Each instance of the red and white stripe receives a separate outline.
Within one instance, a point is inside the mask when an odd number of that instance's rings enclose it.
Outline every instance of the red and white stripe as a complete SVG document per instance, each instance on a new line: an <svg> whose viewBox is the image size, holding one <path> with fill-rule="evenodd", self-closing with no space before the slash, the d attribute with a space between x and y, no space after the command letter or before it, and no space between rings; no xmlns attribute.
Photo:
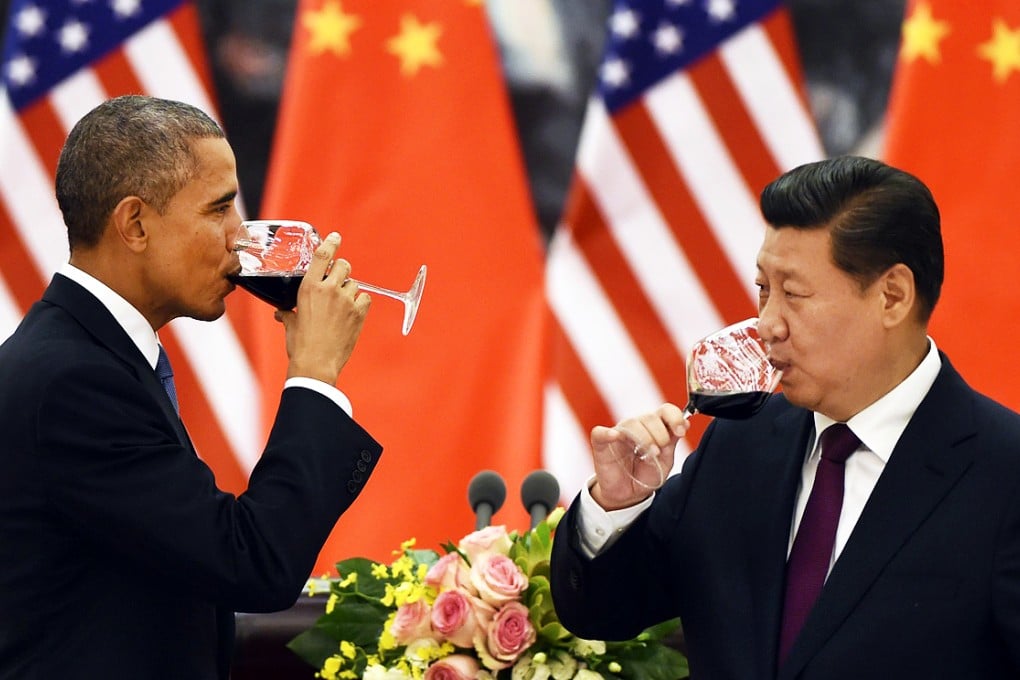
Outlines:
<svg viewBox="0 0 1020 680"><path fill-rule="evenodd" d="M685 402L684 361L691 345L704 335L756 312L755 259L765 226L758 209L758 194L763 186L787 168L822 158L824 154L801 91L799 71L786 15L781 11L731 37L714 53L652 87L642 98L610 116L599 98L589 104L577 154L575 178L565 216L550 245L547 262L547 297L553 318L552 369L545 391L543 461L570 497L592 472L587 432L596 424L611 425L622 419L652 410L665 401Z"/></svg>
<svg viewBox="0 0 1020 680"><path fill-rule="evenodd" d="M0 339L8 337L31 304L38 299L52 275L68 258L66 231L54 195L53 179L59 150L69 130L84 114L109 97L139 92L188 102L210 113L215 111L205 70L195 10L187 4L131 37L121 48L61 82L19 115L12 110L6 96L0 97ZM185 419L200 454L211 465L226 486L240 491L260 452L262 443L261 390L248 354L229 317L210 323L179 319L159 333L173 361Z"/></svg>

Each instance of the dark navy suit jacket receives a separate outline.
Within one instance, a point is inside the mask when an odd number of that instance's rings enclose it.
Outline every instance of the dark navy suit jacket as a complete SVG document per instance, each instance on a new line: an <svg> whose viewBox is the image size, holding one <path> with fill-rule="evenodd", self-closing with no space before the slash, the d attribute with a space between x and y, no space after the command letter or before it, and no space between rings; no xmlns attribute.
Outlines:
<svg viewBox="0 0 1020 680"><path fill-rule="evenodd" d="M269 611L287 608L297 599L322 545L341 513L354 501L381 454L381 447L329 399L309 389L284 389L274 428L245 493L238 497L217 490L211 471L199 458L151 367L115 320L93 295L58 274L0 352L0 678L227 678L235 611Z"/></svg>
<svg viewBox="0 0 1020 680"><path fill-rule="evenodd" d="M652 505L607 551L590 561L578 549L575 502L556 533L552 565L552 591L557 612L568 629L587 638L627 638L654 622L679 616L682 620L694 680L917 678L1018 678L1020 669L1020 416L971 390L942 355L943 368L897 444L786 663L777 670L777 651L788 541L803 458L813 426L812 414L775 395L762 411L747 421L714 421L682 470L659 491Z"/></svg>

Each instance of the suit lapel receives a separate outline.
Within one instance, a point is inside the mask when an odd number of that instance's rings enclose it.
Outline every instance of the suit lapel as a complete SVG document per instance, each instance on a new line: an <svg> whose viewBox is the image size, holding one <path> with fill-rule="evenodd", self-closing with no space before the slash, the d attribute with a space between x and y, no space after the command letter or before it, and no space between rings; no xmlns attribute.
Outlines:
<svg viewBox="0 0 1020 680"><path fill-rule="evenodd" d="M973 450L961 444L975 433L971 409L972 393L943 355L943 366L938 378L900 438L820 596L778 677L782 680L793 678L837 630L910 536L947 494L973 461Z"/></svg>
<svg viewBox="0 0 1020 680"><path fill-rule="evenodd" d="M42 300L61 308L69 314L101 344L107 347L116 359L127 366L153 398L174 429L180 442L190 449L192 445L189 437L169 398L148 362L131 339L106 308L90 293L78 284L57 273L44 293Z"/></svg>
<svg viewBox="0 0 1020 680"><path fill-rule="evenodd" d="M755 629L761 632L759 639L762 645L758 652L760 668L766 669L763 677L770 675L776 666L776 657L784 589L788 542L796 495L808 439L814 426L809 411L788 407L771 425L771 429L763 438L753 455L758 464L752 472L757 488L761 489L760 502L750 505L748 544L752 547L748 554L750 576L752 584Z"/></svg>

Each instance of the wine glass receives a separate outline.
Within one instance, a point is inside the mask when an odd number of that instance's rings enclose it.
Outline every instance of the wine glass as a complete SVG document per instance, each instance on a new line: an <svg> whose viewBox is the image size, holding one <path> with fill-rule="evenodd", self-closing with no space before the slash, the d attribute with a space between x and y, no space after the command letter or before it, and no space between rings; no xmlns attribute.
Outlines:
<svg viewBox="0 0 1020 680"><path fill-rule="evenodd" d="M779 384L783 373L769 362L767 347L757 330L758 318L752 317L726 327L709 335L695 343L689 354L686 374L688 393L688 400L683 414L688 419L696 413L731 419L745 419L760 410ZM658 450L642 451L640 446L634 446L634 454L643 462L655 462L660 478L658 486L651 486L631 475L634 481L644 487L653 489L665 483L666 473L658 459ZM624 461L620 461L626 470L632 469Z"/></svg>
<svg viewBox="0 0 1020 680"><path fill-rule="evenodd" d="M234 242L234 249L239 255L242 271L229 277L232 282L261 299L281 309L293 309L296 304L298 289L311 261L314 252L321 242L320 236L309 223L292 220L245 220L240 226ZM424 290L427 268L422 264L409 290L402 292L384 288L353 279L361 290L382 295L402 302L404 306L402 334L406 336L413 326Z"/></svg>

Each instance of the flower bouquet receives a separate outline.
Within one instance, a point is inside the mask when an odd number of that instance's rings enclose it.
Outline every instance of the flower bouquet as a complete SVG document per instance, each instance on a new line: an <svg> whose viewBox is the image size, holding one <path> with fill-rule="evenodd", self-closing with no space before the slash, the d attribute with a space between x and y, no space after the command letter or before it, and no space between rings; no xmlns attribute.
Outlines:
<svg viewBox="0 0 1020 680"><path fill-rule="evenodd" d="M414 539L404 542L391 565L382 564L358 557L337 563L338 578L328 580L329 595L323 616L308 630L295 637L287 646L319 670L314 676L325 679L404 680L677 680L688 676L686 658L664 640L679 628L679 620L663 623L624 643L577 639L560 624L553 607L549 582L549 564L553 531L564 511L559 507L531 531L520 534L495 525L468 534L456 545L444 545L445 554L414 548Z"/></svg>

